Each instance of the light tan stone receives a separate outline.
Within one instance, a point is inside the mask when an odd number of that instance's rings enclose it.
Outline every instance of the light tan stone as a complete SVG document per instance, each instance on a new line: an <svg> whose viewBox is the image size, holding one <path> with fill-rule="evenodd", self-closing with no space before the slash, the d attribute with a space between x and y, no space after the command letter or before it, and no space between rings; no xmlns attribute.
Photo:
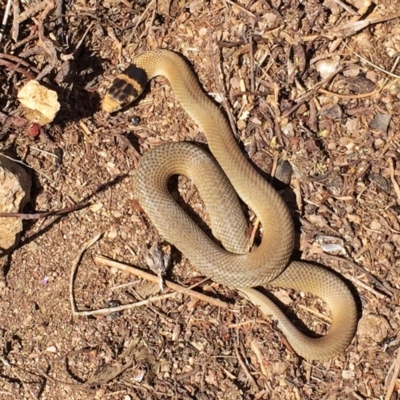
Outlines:
<svg viewBox="0 0 400 400"><path fill-rule="evenodd" d="M24 207L30 198L31 179L25 170L18 164L0 154L0 212L15 213L21 212ZM8 218L0 218L0 255L17 243L18 237L22 229L22 219L16 218Z"/></svg>

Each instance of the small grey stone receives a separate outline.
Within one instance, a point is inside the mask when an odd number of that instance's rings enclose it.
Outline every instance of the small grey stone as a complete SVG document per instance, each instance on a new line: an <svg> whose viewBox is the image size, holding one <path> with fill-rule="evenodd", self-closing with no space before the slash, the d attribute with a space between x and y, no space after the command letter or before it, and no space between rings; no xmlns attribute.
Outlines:
<svg viewBox="0 0 400 400"><path fill-rule="evenodd" d="M342 115L342 111L341 107L337 104L330 104L322 107L319 111L319 115L335 120L341 119Z"/></svg>
<svg viewBox="0 0 400 400"><path fill-rule="evenodd" d="M388 129L392 116L389 114L376 114L372 121L371 120L370 129L379 131L385 133L389 130Z"/></svg>

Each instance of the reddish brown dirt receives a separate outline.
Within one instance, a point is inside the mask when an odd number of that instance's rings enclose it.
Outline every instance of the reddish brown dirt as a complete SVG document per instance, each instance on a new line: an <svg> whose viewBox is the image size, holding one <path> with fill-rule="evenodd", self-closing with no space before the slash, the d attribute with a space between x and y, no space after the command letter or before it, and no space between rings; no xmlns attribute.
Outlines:
<svg viewBox="0 0 400 400"><path fill-rule="evenodd" d="M400 339L399 296L400 193L396 186L400 153L399 80L384 71L400 76L400 68L395 65L400 46L399 19L388 20L361 28L351 20L358 4L346 11L334 1L305 0L301 2L259 1L216 1L100 2L82 0L65 4L61 14L41 10L20 24L17 47L9 35L14 24L12 14L1 47L0 62L11 53L27 63L26 69L33 75L50 66L42 82L59 93L61 109L55 121L32 138L15 93L29 77L18 62L0 63L0 150L12 150L15 157L27 164L34 182L33 197L25 212L56 210L90 202L89 206L66 215L26 222L20 245L7 256L2 256L7 285L0 294L0 394L1 399L313 399L382 399L393 390L392 399L397 399L398 382L390 389ZM93 263L97 253L147 270L143 249L157 243L165 244L132 198L131 175L141 155L159 143L172 140L205 141L201 133L177 103L167 81L160 77L150 84L150 90L128 111L110 116L99 110L99 103L111 81L140 52L162 47L180 52L191 63L204 88L235 121L238 143L259 168L269 174L274 161L288 160L294 170L290 186L278 187L293 212L298 234L297 249L302 251L302 258L326 264L344 276L356 292L361 312L357 335L348 349L330 362L308 362L297 357L273 323L234 292L211 281L196 289L230 304L227 310L181 295L109 316L73 316L70 303L69 284L73 260L88 241L100 232L104 235L83 255L74 284L75 300L80 311L139 301L139 296L158 296L157 288L115 269ZM322 333L327 325L323 303L300 294L280 289L274 294L311 329ZM167 278L188 286L197 281L195 268L175 251ZM395 15L400 3L386 1L370 5L362 20ZM190 182L184 181L179 185L182 198L190 198L191 207L203 217L203 207ZM337 59L343 70L322 86L321 68ZM343 240L342 254L332 255L326 243L317 243L327 235ZM331 50L340 26L350 23L343 31L354 34L337 42L337 49ZM34 9L32 4L23 3L20 12ZM391 115L388 127L382 116ZM134 280L134 285L115 288ZM6 3L0 0L0 15Z"/></svg>

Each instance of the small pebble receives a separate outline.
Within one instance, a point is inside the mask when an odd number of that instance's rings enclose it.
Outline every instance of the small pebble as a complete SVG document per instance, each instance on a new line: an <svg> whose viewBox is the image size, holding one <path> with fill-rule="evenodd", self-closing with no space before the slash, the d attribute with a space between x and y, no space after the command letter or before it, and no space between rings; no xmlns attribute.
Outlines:
<svg viewBox="0 0 400 400"><path fill-rule="evenodd" d="M135 126L138 126L140 123L140 118L136 116L135 116L131 118L131 124Z"/></svg>

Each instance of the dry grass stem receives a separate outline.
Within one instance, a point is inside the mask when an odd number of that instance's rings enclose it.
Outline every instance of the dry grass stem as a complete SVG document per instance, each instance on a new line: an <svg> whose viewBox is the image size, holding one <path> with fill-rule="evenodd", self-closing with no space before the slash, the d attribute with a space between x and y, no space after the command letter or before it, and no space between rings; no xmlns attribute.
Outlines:
<svg viewBox="0 0 400 400"><path fill-rule="evenodd" d="M346 99L361 99L371 97L379 93L380 90L375 90L371 92L367 93L358 94L346 95L341 94L332 92L321 88L318 91L318 92L329 95L339 97L337 98Z"/></svg>
<svg viewBox="0 0 400 400"><path fill-rule="evenodd" d="M11 32L11 36L14 42L16 42L18 41L19 31L19 22L18 22L20 11L19 5L19 1L17 0L12 0L13 14L13 22Z"/></svg>
<svg viewBox="0 0 400 400"><path fill-rule="evenodd" d="M396 79L400 79L400 76L393 73L382 68L371 62L364 57L362 56L347 45L345 46L354 54L364 62L369 65L373 67L373 68L382 72L387 75L392 77Z"/></svg>
<svg viewBox="0 0 400 400"><path fill-rule="evenodd" d="M390 293L382 283L378 280L370 273L366 269L352 261L346 259L341 257L329 254L324 253L323 258L334 260L338 262L343 263L349 268L353 268L356 271L366 276L376 288L380 290L388 296L392 296L393 293ZM368 291L375 294L378 298L383 298L386 296L372 288L353 277L349 276L349 279L354 279L354 282L366 288L368 287Z"/></svg>
<svg viewBox="0 0 400 400"><path fill-rule="evenodd" d="M155 0L151 0L144 11L141 15L134 27L133 26L132 31L127 42L129 44L130 44L133 37L136 33L136 31L138 27L144 20L151 7L156 4Z"/></svg>
<svg viewBox="0 0 400 400"><path fill-rule="evenodd" d="M59 210L53 211L44 212L28 214L20 213L0 213L0 218L17 218L25 220L35 220L43 218L46 218L50 216L61 215L67 214L71 212L78 211L84 208L88 207L89 204L83 204L79 205L76 205Z"/></svg>
<svg viewBox="0 0 400 400"><path fill-rule="evenodd" d="M231 0L222 0L226 3L230 4L235 7L236 7L246 13L250 16L254 18L256 16L248 10L242 6L238 4Z"/></svg>
<svg viewBox="0 0 400 400"><path fill-rule="evenodd" d="M1 25L0 26L0 44L2 41L9 17L12 4L12 0L7 0L7 2L4 13Z"/></svg>
<svg viewBox="0 0 400 400"><path fill-rule="evenodd" d="M334 0L335 2L341 6L341 7L354 16L358 16L358 13L355 11L345 3L340 0Z"/></svg>
<svg viewBox="0 0 400 400"><path fill-rule="evenodd" d="M397 198L397 202L399 206L400 204L400 187L396 179L395 174L394 162L392 158L390 158L388 159L389 163L390 175L393 186L394 187Z"/></svg>
<svg viewBox="0 0 400 400"><path fill-rule="evenodd" d="M395 360L393 362L391 369L392 373L385 397L385 400L391 400L397 381L399 377L400 369L400 350L397 350L397 356Z"/></svg>
<svg viewBox="0 0 400 400"><path fill-rule="evenodd" d="M94 260L97 263L111 267L113 267L125 272L138 276L143 279L145 279L157 284L160 282L158 276L154 275L138 269L106 258L102 256L95 256ZM228 304L217 299L212 298L203 294L196 292L182 286L169 281L164 281L165 286L176 291L177 292L181 292L197 299L222 308L228 309ZM197 283L195 286L199 285Z"/></svg>
<svg viewBox="0 0 400 400"><path fill-rule="evenodd" d="M251 386L256 387L257 387L257 385L247 366L239 352L239 349L237 345L235 343L234 347L235 349L235 353L240 366L243 370L244 371Z"/></svg>
<svg viewBox="0 0 400 400"><path fill-rule="evenodd" d="M332 319L324 314L323 314L312 308L302 305L297 306L304 311L316 317L325 323L330 324L332 323Z"/></svg>
<svg viewBox="0 0 400 400"><path fill-rule="evenodd" d="M20 23L24 22L29 19L36 14L45 9L48 4L48 0L45 0L41 2L31 6L25 11L19 14L18 23Z"/></svg>
<svg viewBox="0 0 400 400"><path fill-rule="evenodd" d="M70 299L70 303L71 309L74 315L77 311L74 297L74 293L73 288L77 269L80 261L85 251L92 246L101 238L102 234L101 233L96 235L91 239L85 243L76 256L72 262L71 272L70 277L69 291Z"/></svg>

